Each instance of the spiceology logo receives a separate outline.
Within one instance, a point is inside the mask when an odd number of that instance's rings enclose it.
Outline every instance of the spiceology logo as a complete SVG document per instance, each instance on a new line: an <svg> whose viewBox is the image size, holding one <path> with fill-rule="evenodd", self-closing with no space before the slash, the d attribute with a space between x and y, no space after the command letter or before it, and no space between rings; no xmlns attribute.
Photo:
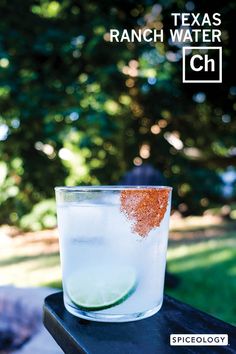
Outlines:
<svg viewBox="0 0 236 354"><path fill-rule="evenodd" d="M222 47L214 45L221 42L221 31L219 27L221 24L221 13L215 13L211 15L207 13L203 14L199 13L171 13L173 21L173 27L164 33L164 29L159 29L143 28L127 30L110 29L108 36L108 40L113 43L132 42L145 42L149 43L164 42L166 34L169 40L172 44L182 48L182 83L222 83ZM192 43L197 43L202 44L199 46L188 46ZM212 43L214 46L210 46Z"/></svg>
<svg viewBox="0 0 236 354"><path fill-rule="evenodd" d="M171 334L170 337L170 345L173 346L224 346L228 345L228 335L226 334Z"/></svg>

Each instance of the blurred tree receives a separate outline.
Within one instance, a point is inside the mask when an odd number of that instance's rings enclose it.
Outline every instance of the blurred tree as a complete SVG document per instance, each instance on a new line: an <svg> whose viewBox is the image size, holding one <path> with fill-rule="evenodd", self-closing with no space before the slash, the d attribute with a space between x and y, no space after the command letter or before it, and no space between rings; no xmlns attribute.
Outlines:
<svg viewBox="0 0 236 354"><path fill-rule="evenodd" d="M1 222L17 222L39 202L53 196L53 186L61 184L105 184L116 183L127 170L146 161L161 169L175 189L175 205L183 212L199 212L213 202L219 200L221 181L217 173L229 165L234 165L236 161L235 135L236 131L235 110L236 84L233 77L235 58L233 39L235 1L223 2L214 2L215 9L222 14L223 66L223 85L190 85L181 83L181 48L169 42L167 32L165 43L151 44L127 43L109 43L109 28L138 28L143 26L160 29L172 27L171 11L213 12L210 3L201 0L196 3L181 1L159 1L145 0L138 2L131 0L109 2L64 0L60 1L38 0L1 0L0 11L4 18L0 24L0 144Z"/></svg>

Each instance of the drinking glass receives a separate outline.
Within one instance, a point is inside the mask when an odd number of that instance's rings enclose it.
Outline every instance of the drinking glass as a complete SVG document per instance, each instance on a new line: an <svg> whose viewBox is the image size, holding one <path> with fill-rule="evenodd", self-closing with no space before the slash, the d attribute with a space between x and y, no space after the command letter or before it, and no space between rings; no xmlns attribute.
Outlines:
<svg viewBox="0 0 236 354"><path fill-rule="evenodd" d="M171 204L171 194L172 188L159 186L141 186L135 187L115 186L84 187L56 187L57 215L58 221L64 302L66 309L75 316L90 320L106 322L123 322L136 320L148 317L156 313L162 306L168 235L169 219Z"/></svg>

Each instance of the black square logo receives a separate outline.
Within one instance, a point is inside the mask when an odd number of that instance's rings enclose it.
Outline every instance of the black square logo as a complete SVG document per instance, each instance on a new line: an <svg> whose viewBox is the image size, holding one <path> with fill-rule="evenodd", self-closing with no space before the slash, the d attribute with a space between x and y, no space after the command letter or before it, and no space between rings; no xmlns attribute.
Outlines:
<svg viewBox="0 0 236 354"><path fill-rule="evenodd" d="M222 47L183 47L183 54L182 79L183 83L222 83Z"/></svg>

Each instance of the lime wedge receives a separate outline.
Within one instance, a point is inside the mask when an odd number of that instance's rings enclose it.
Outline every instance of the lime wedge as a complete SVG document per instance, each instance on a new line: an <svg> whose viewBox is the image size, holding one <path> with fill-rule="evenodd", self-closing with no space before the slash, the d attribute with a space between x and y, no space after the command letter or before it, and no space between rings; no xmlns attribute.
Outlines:
<svg viewBox="0 0 236 354"><path fill-rule="evenodd" d="M67 286L67 292L73 303L84 309L91 310L98 310L110 307L118 304L122 302L133 293L136 285L136 274L133 268L123 266L119 267L100 266L96 267L90 267L82 268L75 273L68 279Z"/></svg>

